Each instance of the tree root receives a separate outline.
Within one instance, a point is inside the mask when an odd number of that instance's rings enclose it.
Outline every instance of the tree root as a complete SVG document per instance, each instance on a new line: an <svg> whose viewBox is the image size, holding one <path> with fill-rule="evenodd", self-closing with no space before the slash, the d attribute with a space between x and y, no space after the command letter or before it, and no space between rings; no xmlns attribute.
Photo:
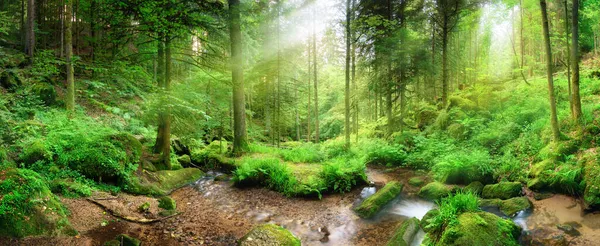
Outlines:
<svg viewBox="0 0 600 246"><path fill-rule="evenodd" d="M154 223L180 215L183 212L178 212L172 215L167 216L155 219L143 219L127 216L122 215L110 208L93 199L88 198L86 200L98 206L112 215L123 220L134 223L143 224L150 224Z"/></svg>

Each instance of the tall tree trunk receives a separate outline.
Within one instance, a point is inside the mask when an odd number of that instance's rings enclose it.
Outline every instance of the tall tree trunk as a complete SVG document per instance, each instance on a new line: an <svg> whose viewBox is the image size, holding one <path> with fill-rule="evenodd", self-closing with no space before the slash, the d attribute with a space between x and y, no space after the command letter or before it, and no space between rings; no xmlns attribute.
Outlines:
<svg viewBox="0 0 600 246"><path fill-rule="evenodd" d="M242 39L240 26L241 22L240 11L240 0L228 0L229 5L231 50L231 60L233 92L234 124L234 138L233 151L236 155L248 151L247 132L246 134L245 103L243 73Z"/></svg>
<svg viewBox="0 0 600 246"><path fill-rule="evenodd" d="M351 17L351 0L347 0L346 3L346 46L345 69L345 129L345 134L346 148L349 149L350 147L350 135L351 131L350 126L350 70L351 54L350 56L351 48L351 29L350 25Z"/></svg>
<svg viewBox="0 0 600 246"><path fill-rule="evenodd" d="M20 25L21 37L20 35L21 40L20 45L22 45L24 53L25 52L26 52L27 43L27 39L25 21L25 0L21 0L21 12Z"/></svg>
<svg viewBox="0 0 600 246"><path fill-rule="evenodd" d="M96 0L90 0L90 27L91 43L90 48L91 48L90 52L91 60L92 64L95 64L95 59L96 39L96 22L95 18L96 6ZM92 70L92 76L94 76L94 70Z"/></svg>
<svg viewBox="0 0 600 246"><path fill-rule="evenodd" d="M358 142L358 136L359 124L358 120L359 108L358 93L356 79L356 50L355 43L356 45L355 35L355 31L350 30L352 31L350 35L351 41L351 81L353 89L353 99L354 117L353 121L354 125L354 131L356 135L356 142ZM355 20L356 0L352 0L352 4L351 11L352 11L351 20L353 21Z"/></svg>
<svg viewBox="0 0 600 246"><path fill-rule="evenodd" d="M60 17L61 15L60 24L60 34L61 32L60 39L60 47L59 57L63 58L65 50L64 41L65 17L65 0L61 0L60 7Z"/></svg>
<svg viewBox="0 0 600 246"><path fill-rule="evenodd" d="M523 17L524 13L523 0L520 0L520 6L519 4L520 12L520 47L521 63L521 67L520 65L522 75L524 74L523 69L524 69L525 57L524 52L525 52L524 33L523 35L524 29L524 19Z"/></svg>
<svg viewBox="0 0 600 246"><path fill-rule="evenodd" d="M164 127L162 134L162 157L163 165L166 170L170 170L172 169L170 157L171 144L171 114L170 105L167 105L162 118ZM165 43L165 72L164 91L168 96L170 93L170 87L172 79L172 53L171 36L167 35Z"/></svg>
<svg viewBox="0 0 600 246"><path fill-rule="evenodd" d="M36 37L35 36L35 0L28 0L27 15L27 39L26 46L25 51L26 49L26 54L31 58L35 57L34 56L35 44Z"/></svg>
<svg viewBox="0 0 600 246"><path fill-rule="evenodd" d="M444 25L442 31L442 99L443 107L446 108L448 104L448 92L449 88L448 81L448 63L447 59L448 47L448 24L446 18L444 21Z"/></svg>
<svg viewBox="0 0 600 246"><path fill-rule="evenodd" d="M315 28L314 17L313 19L313 53L313 66L314 84L315 114L315 142L318 143L320 142L319 115L319 111L318 92L318 78L317 61L316 40L316 32ZM315 11L317 10L312 10Z"/></svg>
<svg viewBox="0 0 600 246"><path fill-rule="evenodd" d="M160 88L165 88L165 82L164 69L165 65L164 44L164 36L161 34L159 34L159 39L157 43L157 83ZM164 125L164 115L161 111L159 114L158 121L157 134L155 144L153 148L153 153L157 154L162 152L163 147L163 143L164 143L163 139Z"/></svg>
<svg viewBox="0 0 600 246"><path fill-rule="evenodd" d="M67 111L74 112L75 102L74 77L74 74L72 60L72 54L73 56L72 47L72 17L71 13L72 5L71 0L66 0L65 17L65 30L64 34L66 59L67 84L66 107Z"/></svg>
<svg viewBox="0 0 600 246"><path fill-rule="evenodd" d="M543 33L545 44L547 71L548 86L549 96L551 115L551 126L553 134L553 141L558 142L560 138L559 126L557 117L556 102L553 81L553 74L552 55L549 29L546 0L540 0L540 4L543 24Z"/></svg>
<svg viewBox="0 0 600 246"><path fill-rule="evenodd" d="M565 22L565 38L567 54L566 54L568 62L565 62L567 66L567 70L568 92L568 97L569 103L571 110L571 114L573 114L573 103L572 99L571 72L571 54L569 40L569 27L568 8L568 4L567 0L564 0Z"/></svg>
<svg viewBox="0 0 600 246"><path fill-rule="evenodd" d="M276 102L277 110L276 114L277 118L277 147L280 148L281 134L281 43L280 45L281 39L281 26L280 13L281 11L280 6L281 2L278 0L277 3L277 86L276 97L277 95Z"/></svg>
<svg viewBox="0 0 600 246"><path fill-rule="evenodd" d="M580 83L579 64L580 57L579 54L579 42L578 44L579 32L578 20L579 14L579 0L573 0L572 13L572 46L571 65L573 69L572 79L571 83L572 87L572 114L573 120L579 123L582 123L582 114L579 83Z"/></svg>
<svg viewBox="0 0 600 246"><path fill-rule="evenodd" d="M308 91L307 115L307 142L311 141L310 137L311 133L311 89L312 85L311 80L311 41L309 37L307 44L308 42L308 52L307 50L308 58L308 66L307 79L308 83L307 87Z"/></svg>

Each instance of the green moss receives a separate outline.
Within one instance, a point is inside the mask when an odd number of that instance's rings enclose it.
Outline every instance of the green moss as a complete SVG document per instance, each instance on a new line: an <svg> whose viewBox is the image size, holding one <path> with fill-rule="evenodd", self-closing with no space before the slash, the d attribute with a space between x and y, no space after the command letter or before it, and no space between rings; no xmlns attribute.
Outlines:
<svg viewBox="0 0 600 246"><path fill-rule="evenodd" d="M163 196L165 197L161 197L158 201L159 203L158 207L167 210L175 210L176 208L176 204L175 200L168 196Z"/></svg>
<svg viewBox="0 0 600 246"><path fill-rule="evenodd" d="M498 207L503 214L507 216L514 216L517 212L525 210L532 208L532 204L530 200L526 197L516 197L505 200L497 199L481 199L481 207Z"/></svg>
<svg viewBox="0 0 600 246"><path fill-rule="evenodd" d="M484 186L481 182L477 181L471 183L470 184L463 188L463 191L469 192L480 195L481 194L484 187Z"/></svg>
<svg viewBox="0 0 600 246"><path fill-rule="evenodd" d="M464 98L456 96L452 96L449 98L448 109L454 108L456 107L464 110L469 111L477 110L477 106L476 103L471 100Z"/></svg>
<svg viewBox="0 0 600 246"><path fill-rule="evenodd" d="M414 178L409 179L408 183L412 186L419 187L423 185L424 183L424 182L421 178L417 177L412 177Z"/></svg>
<svg viewBox="0 0 600 246"><path fill-rule="evenodd" d="M542 160L552 159L558 161L564 161L568 155L575 153L578 149L581 143L580 141L576 140L568 140L570 141L551 142L541 150L538 154L538 158Z"/></svg>
<svg viewBox="0 0 600 246"><path fill-rule="evenodd" d="M195 168L186 168L178 170L165 170L154 172L148 172L144 171L144 175L134 178L125 188L125 190L133 194L154 195L160 196L168 193L173 190L194 182L204 175L204 172Z"/></svg>
<svg viewBox="0 0 600 246"><path fill-rule="evenodd" d="M547 159L545 160L537 163L533 165L529 172L529 176L532 177L538 177L542 176L542 173L547 170L552 170L556 168L560 163L552 159Z"/></svg>
<svg viewBox="0 0 600 246"><path fill-rule="evenodd" d="M138 211L142 213L145 213L149 211L150 209L150 203L148 202L144 202L143 204L138 207Z"/></svg>
<svg viewBox="0 0 600 246"><path fill-rule="evenodd" d="M57 95L57 94L56 90L54 86L48 83L40 82L38 82L32 87L32 91L47 105L52 105L56 103Z"/></svg>
<svg viewBox="0 0 600 246"><path fill-rule="evenodd" d="M428 233L432 231L434 229L430 227L429 226L433 218L439 215L440 213L439 209L432 209L425 214L422 219L420 225L423 230Z"/></svg>
<svg viewBox="0 0 600 246"><path fill-rule="evenodd" d="M520 228L511 221L509 220L503 219L493 214L485 212L468 212L460 215L457 222L449 225L444 231L437 245L454 245L458 246L467 245L483 245L496 246L519 245L517 240L520 234Z"/></svg>
<svg viewBox="0 0 600 246"><path fill-rule="evenodd" d="M584 168L583 181L585 185L584 195L583 196L585 204L587 208L600 208L600 166L598 163L598 157L593 154L586 154L582 159L583 164Z"/></svg>
<svg viewBox="0 0 600 246"><path fill-rule="evenodd" d="M121 243L119 241L115 240L111 240L106 242L102 245L107 246L121 246Z"/></svg>
<svg viewBox="0 0 600 246"><path fill-rule="evenodd" d="M78 234L71 226L67 218L67 212L57 197L53 195L48 187L37 173L26 169L2 169L0 166L0 236L18 237L22 237L34 235L59 235L63 234L72 235Z"/></svg>
<svg viewBox="0 0 600 246"><path fill-rule="evenodd" d="M293 246L300 246L301 244L300 240L291 233L285 229L281 227L274 224L264 224L258 226L254 228L242 238L239 241L238 245L243 246L259 246L270 245Z"/></svg>
<svg viewBox="0 0 600 246"><path fill-rule="evenodd" d="M184 167L190 167L191 165L191 159L189 155L182 155L177 158L178 162Z"/></svg>
<svg viewBox="0 0 600 246"><path fill-rule="evenodd" d="M451 137L458 140L463 140L467 138L467 130L465 126L459 123L452 123L452 124L448 126L447 131L450 137Z"/></svg>
<svg viewBox="0 0 600 246"><path fill-rule="evenodd" d="M65 179L57 179L50 182L50 188L53 193L61 194L67 197L87 197L91 196L92 188L85 184L80 183L76 181Z"/></svg>
<svg viewBox="0 0 600 246"><path fill-rule="evenodd" d="M123 246L139 246L141 245L141 241L135 238L129 236L125 234L120 234L114 239L119 242L120 242L120 245Z"/></svg>
<svg viewBox="0 0 600 246"><path fill-rule="evenodd" d="M484 186L482 193L482 198L489 198L508 199L513 197L517 197L522 195L522 184L518 182L502 182L497 184L489 185Z"/></svg>
<svg viewBox="0 0 600 246"><path fill-rule="evenodd" d="M384 206L395 198L401 193L403 186L401 183L394 181L388 183L381 189L371 196L366 199L358 206L353 210L362 218L370 218L377 214Z"/></svg>
<svg viewBox="0 0 600 246"><path fill-rule="evenodd" d="M399 228L397 228L392 237L387 243L387 246L407 246L411 245L411 244L419 230L419 220L414 217L410 219L403 222Z"/></svg>
<svg viewBox="0 0 600 246"><path fill-rule="evenodd" d="M422 189L418 192L418 196L430 200L437 200L448 196L452 193L453 189L453 187L439 182L433 182L428 184L421 188Z"/></svg>
<svg viewBox="0 0 600 246"><path fill-rule="evenodd" d="M22 152L19 157L19 161L28 165L34 164L38 161L44 161L51 160L52 154L41 139L37 139L32 141L25 144Z"/></svg>

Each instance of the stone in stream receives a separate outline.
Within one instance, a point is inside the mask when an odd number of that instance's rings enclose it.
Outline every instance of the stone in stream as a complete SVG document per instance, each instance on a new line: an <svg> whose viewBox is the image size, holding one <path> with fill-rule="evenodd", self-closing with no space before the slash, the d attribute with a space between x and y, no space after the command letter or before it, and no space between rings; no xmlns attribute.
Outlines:
<svg viewBox="0 0 600 246"><path fill-rule="evenodd" d="M410 179L409 179L408 183L412 186L417 187L419 187L423 185L424 183L423 179L422 179L418 177L414 177Z"/></svg>
<svg viewBox="0 0 600 246"><path fill-rule="evenodd" d="M532 204L530 200L526 197L514 197L516 198L505 199L507 200L495 199L480 199L480 207L497 207L504 215L509 217L514 216L517 212L525 210L532 208Z"/></svg>
<svg viewBox="0 0 600 246"><path fill-rule="evenodd" d="M482 197L488 199L492 199L496 198L505 200L510 198L517 197L522 195L522 184L518 182L501 182L501 183L489 185L484 186L482 192Z"/></svg>
<svg viewBox="0 0 600 246"><path fill-rule="evenodd" d="M499 217L491 213L485 212L468 212L459 215L456 223L449 224L445 229L436 245L460 246L469 245L483 245L494 246L519 245L518 240L522 229L510 220Z"/></svg>
<svg viewBox="0 0 600 246"><path fill-rule="evenodd" d="M378 191L373 195L364 200L361 204L353 210L362 218L370 218L374 216L387 204L394 199L401 193L403 186L400 182L392 181L385 185L382 189Z"/></svg>
<svg viewBox="0 0 600 246"><path fill-rule="evenodd" d="M420 227L419 226L420 221L414 217L410 219L403 222L400 226L394 233L391 239L388 241L387 246L406 246L411 245L416 235L419 231Z"/></svg>
<svg viewBox="0 0 600 246"><path fill-rule="evenodd" d="M452 192L454 188L453 186L448 185L438 182L433 182L428 184L421 188L422 189L418 192L418 196L428 200L436 200L449 196Z"/></svg>
<svg viewBox="0 0 600 246"><path fill-rule="evenodd" d="M476 181L474 182L473 182L463 188L463 191L468 192L475 193L473 194L481 195L484 186L481 182L477 181Z"/></svg>
<svg viewBox="0 0 600 246"><path fill-rule="evenodd" d="M273 224L264 224L258 226L254 228L242 238L239 240L238 245L243 246L300 246L301 244L300 240L293 235L292 233L281 227L277 225Z"/></svg>

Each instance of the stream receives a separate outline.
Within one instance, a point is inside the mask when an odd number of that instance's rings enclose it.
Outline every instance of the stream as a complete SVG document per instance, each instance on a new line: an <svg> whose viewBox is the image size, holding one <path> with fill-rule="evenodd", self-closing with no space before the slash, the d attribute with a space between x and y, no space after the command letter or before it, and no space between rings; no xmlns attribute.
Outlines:
<svg viewBox="0 0 600 246"><path fill-rule="evenodd" d="M414 188L405 184L405 189L401 195L389 204L373 219L364 220L354 214L352 207L375 193L382 183L392 180L408 181L396 178L414 175L410 170L400 169L390 172L369 168L368 173L372 185L343 194L328 194L321 200L298 198L287 198L277 193L260 188L252 188L240 189L232 186L230 182L213 180L221 173L211 173L206 177L196 182L193 187L202 197L211 201L211 203L233 216L241 216L247 218L252 224L269 223L276 223L287 229L302 240L303 245L384 245L394 233L394 229L404 220L414 217L421 219L430 210L436 208L436 204L416 197ZM544 238L552 241L544 241L543 245L550 242L562 242L563 238L566 243L556 245L597 245L596 242L600 242L600 214L582 214L581 205L572 198L564 195L555 195L549 198L538 201L531 198L535 209L518 213L512 220L524 229L521 241L523 245L534 245L531 238ZM420 245L425 234L421 229L411 245ZM573 229L565 233L565 228L559 229L557 225L567 225L566 229Z"/></svg>

